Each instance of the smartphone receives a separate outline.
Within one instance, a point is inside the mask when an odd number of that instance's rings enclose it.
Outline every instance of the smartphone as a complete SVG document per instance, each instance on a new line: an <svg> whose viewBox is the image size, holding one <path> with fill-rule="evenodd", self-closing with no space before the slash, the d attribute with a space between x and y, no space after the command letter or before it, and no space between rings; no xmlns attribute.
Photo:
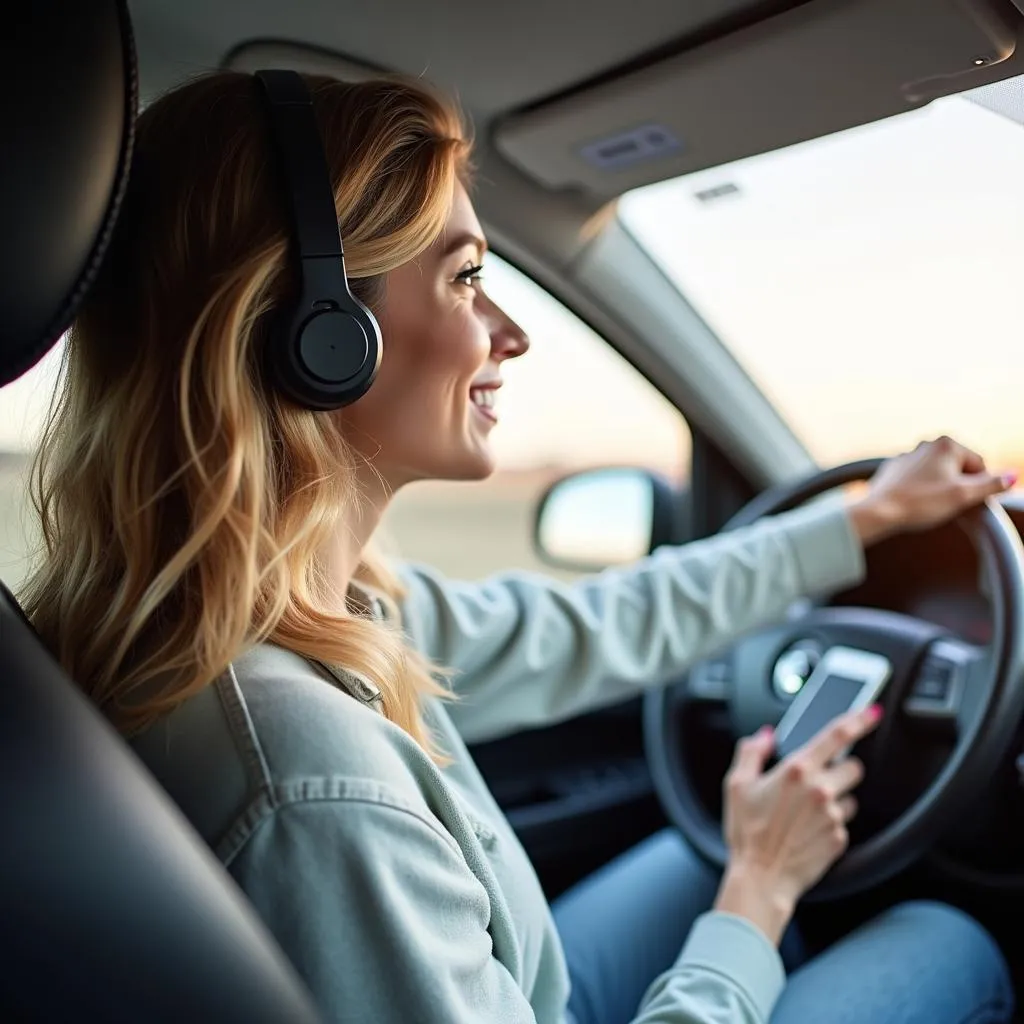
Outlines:
<svg viewBox="0 0 1024 1024"><path fill-rule="evenodd" d="M780 759L801 747L838 716L850 710L861 710L875 702L891 677L892 667L888 659L878 654L836 645L826 651L804 686L787 709L775 730L776 754Z"/></svg>

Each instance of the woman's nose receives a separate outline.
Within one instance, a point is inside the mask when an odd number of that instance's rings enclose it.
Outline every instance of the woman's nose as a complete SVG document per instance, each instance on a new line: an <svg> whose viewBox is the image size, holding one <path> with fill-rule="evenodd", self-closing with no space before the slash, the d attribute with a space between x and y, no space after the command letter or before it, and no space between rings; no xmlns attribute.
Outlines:
<svg viewBox="0 0 1024 1024"><path fill-rule="evenodd" d="M522 355L529 349L530 343L528 336L520 326L495 305L492 309L491 344L493 354L496 359L501 360L516 358Z"/></svg>

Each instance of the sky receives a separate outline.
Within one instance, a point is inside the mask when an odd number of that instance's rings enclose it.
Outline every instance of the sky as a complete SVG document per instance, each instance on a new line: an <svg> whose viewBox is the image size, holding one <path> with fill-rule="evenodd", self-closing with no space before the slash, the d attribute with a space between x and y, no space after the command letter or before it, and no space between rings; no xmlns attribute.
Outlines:
<svg viewBox="0 0 1024 1024"><path fill-rule="evenodd" d="M637 191L622 201L620 215L780 410L822 464L895 451L945 431L978 448L994 464L1024 470L1024 183L1024 128L976 104L955 97L884 122ZM506 368L494 438L501 466L518 469L546 463L671 462L685 457L686 440L676 412L613 351L538 287L495 257L484 270L485 287L531 334L531 352ZM31 447L52 389L59 354L55 351L25 377L0 391L0 451ZM695 194L725 184L736 190L705 203Z"/></svg>

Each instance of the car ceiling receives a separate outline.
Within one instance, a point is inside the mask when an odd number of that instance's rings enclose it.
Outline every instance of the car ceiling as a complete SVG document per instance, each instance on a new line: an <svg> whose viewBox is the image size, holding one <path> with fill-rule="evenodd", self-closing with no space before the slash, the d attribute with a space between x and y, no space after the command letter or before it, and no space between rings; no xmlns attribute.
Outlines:
<svg viewBox="0 0 1024 1024"><path fill-rule="evenodd" d="M289 0L129 0L144 61L142 67L144 92L160 91L187 73L219 66L234 48L248 40L302 41L370 66L425 76L442 87L456 91L473 117L485 123L501 113L520 109L652 53L713 29L764 16L765 11L798 5L737 0L519 0L514 4L468 4L447 0Z"/></svg>
<svg viewBox="0 0 1024 1024"><path fill-rule="evenodd" d="M354 65L425 76L460 99L478 131L510 163L549 191L575 192L593 207L638 186L798 142L926 104L935 98L1013 76L1024 60L1024 0L689 0L670 4L664 0L521 0L516 5L384 0L362 5L348 0L133 0L145 97L196 71L230 64L252 43L301 45L308 61L329 53ZM643 153L652 137L670 144Z"/></svg>

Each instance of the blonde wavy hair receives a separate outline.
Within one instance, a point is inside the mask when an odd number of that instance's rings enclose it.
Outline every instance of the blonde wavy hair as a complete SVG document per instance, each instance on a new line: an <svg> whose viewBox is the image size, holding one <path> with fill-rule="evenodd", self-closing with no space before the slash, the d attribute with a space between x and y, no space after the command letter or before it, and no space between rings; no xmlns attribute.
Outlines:
<svg viewBox="0 0 1024 1024"><path fill-rule="evenodd" d="M399 627L335 611L318 551L347 518L358 515L357 458L332 415L301 410L262 386L259 353L272 314L290 292L287 208L280 195L256 79L246 74L220 72L200 77L160 98L141 114L129 193L102 275L68 336L62 379L33 468L31 492L42 526L41 562L20 593L28 616L67 672L125 733L141 730L214 681L243 650L264 641L365 675L382 689L384 713L436 756L421 714L422 696L446 692L432 668L406 644ZM456 180L468 180L470 144L457 110L419 84L393 78L352 84L306 75L326 152L353 291L372 309L381 307L385 274L421 254L444 229ZM397 603L401 588L383 560L367 553L355 577Z"/></svg>

